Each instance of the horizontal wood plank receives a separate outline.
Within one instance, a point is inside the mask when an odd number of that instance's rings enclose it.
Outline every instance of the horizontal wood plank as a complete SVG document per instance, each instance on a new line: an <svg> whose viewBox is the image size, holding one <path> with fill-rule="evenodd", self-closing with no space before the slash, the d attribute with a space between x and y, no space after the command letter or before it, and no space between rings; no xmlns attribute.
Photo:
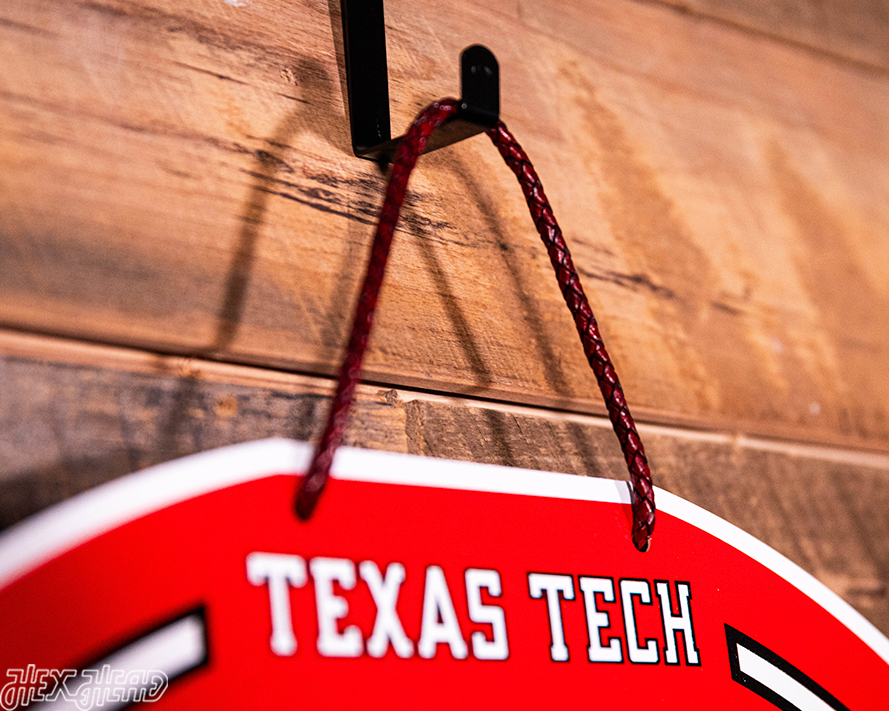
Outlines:
<svg viewBox="0 0 889 711"><path fill-rule="evenodd" d="M486 42L502 61L504 117L533 156L561 221L632 405L644 420L888 449L889 241L889 80L736 28L681 15L668 7L627 2L391 2L386 2L394 130L430 99L457 92L456 54L468 43ZM0 77L0 323L19 329L321 375L336 372L384 181L374 165L351 157L344 107L337 3L310 0L245 3L157 0L10 0L0 10L0 61L16 70ZM364 375L372 382L592 413L602 412L597 390L514 181L482 136L422 159L396 243Z"/></svg>
<svg viewBox="0 0 889 711"><path fill-rule="evenodd" d="M731 23L778 38L803 45L817 52L828 52L842 58L868 65L881 70L889 70L889 2L885 0L846 0L842 2L820 2L816 0L747 0L743 2L728 0L651 0L658 3L666 2L680 10Z"/></svg>
<svg viewBox="0 0 889 711"><path fill-rule="evenodd" d="M272 436L314 440L323 425L332 384L329 380L261 369L80 344L0 332L0 388L5 406L0 411L0 525L4 527L57 501L140 468L223 445ZM657 484L734 523L780 551L824 582L885 632L889 632L889 532L889 456L646 425L640 429L652 463ZM617 443L606 419L412 391L361 386L345 443L360 447L620 479L627 477Z"/></svg>

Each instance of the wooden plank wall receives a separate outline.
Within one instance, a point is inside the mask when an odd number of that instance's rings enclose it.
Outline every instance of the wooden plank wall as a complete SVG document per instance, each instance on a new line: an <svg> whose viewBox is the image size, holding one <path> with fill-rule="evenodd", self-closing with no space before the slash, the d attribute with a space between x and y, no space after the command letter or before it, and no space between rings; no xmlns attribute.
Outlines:
<svg viewBox="0 0 889 711"><path fill-rule="evenodd" d="M502 115L534 159L569 243L650 452L657 482L759 536L824 581L885 632L889 632L889 101L889 8L884 1L857 0L832 7L810 0L736 4L714 0L386 1L394 131L431 99L458 92L457 55L466 44L484 42L501 60ZM374 165L351 156L345 109L339 7L335 0L6 0L0 14L0 288L0 521L4 527L43 507L132 470L195 451L265 436L317 437L347 329L385 179ZM359 446L619 478L625 476L593 379L514 180L484 136L424 157L416 173L384 290L349 443Z"/></svg>

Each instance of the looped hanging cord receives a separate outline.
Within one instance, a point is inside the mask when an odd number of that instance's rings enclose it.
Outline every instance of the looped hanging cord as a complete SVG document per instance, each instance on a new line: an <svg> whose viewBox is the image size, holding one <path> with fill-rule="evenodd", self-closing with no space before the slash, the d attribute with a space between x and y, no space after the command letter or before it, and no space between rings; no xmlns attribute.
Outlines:
<svg viewBox="0 0 889 711"><path fill-rule="evenodd" d="M648 551L655 521L655 507L652 480L645 453L615 370L609 358L568 249L538 177L525 153L502 121L486 132L519 181L536 227L548 251L562 294L572 314L588 361L597 379L609 416L625 457L631 480L633 523L632 538L637 550ZM342 439L373 322L374 312L382 282L394 232L405 197L409 177L432 132L443 123L456 115L459 104L455 99L445 99L427 106L415 119L396 152L346 353L325 429L312 462L297 495L296 510L302 520L310 517L327 481L334 453Z"/></svg>
<svg viewBox="0 0 889 711"><path fill-rule="evenodd" d="M310 517L327 480L334 453L341 441L345 429L348 413L360 375L360 369L373 322L374 312L386 267L394 232L405 197L409 177L432 132L448 119L456 115L459 104L451 98L430 105L419 114L406 133L395 154L363 284L361 289L351 333L325 429L311 464L297 496L296 513L304 520Z"/></svg>
<svg viewBox="0 0 889 711"><path fill-rule="evenodd" d="M588 361L597 379L614 430L620 443L631 478L633 521L632 535L635 546L643 552L648 550L655 522L655 508L653 486L648 462L616 372L606 350L595 319L570 255L569 250L544 192L542 184L528 157L502 121L487 133L519 181L538 232L546 247L566 304L571 312Z"/></svg>

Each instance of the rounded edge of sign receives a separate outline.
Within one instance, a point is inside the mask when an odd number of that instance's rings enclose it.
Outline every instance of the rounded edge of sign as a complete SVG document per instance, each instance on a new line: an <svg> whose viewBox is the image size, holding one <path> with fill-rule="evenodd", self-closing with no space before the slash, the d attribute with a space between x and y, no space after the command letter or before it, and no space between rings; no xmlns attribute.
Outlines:
<svg viewBox="0 0 889 711"><path fill-rule="evenodd" d="M858 637L889 665L889 639L860 613L823 583L785 556L745 531L705 509L655 486L655 497L659 512L667 513L698 528L733 547L764 566L802 592L831 614Z"/></svg>
<svg viewBox="0 0 889 711"><path fill-rule="evenodd" d="M313 451L309 443L281 438L272 438L228 446L187 456L138 471L86 491L35 514L0 533L0 590L49 560L115 527L175 504L213 491L273 475L301 473L308 467ZM420 457L414 455L341 447L335 455L332 476L337 479L419 486L629 504L628 485L619 481L475 463ZM416 464L423 461L422 474Z"/></svg>
<svg viewBox="0 0 889 711"><path fill-rule="evenodd" d="M270 475L269 460L284 471L302 471L307 466L313 450L309 444L280 438L274 438L229 446L176 459L129 474L86 491L37 513L12 526L0 535L0 590L49 560L126 522L131 521L172 505L206 493ZM194 467L201 467L196 475Z"/></svg>
<svg viewBox="0 0 889 711"><path fill-rule="evenodd" d="M624 481L487 464L351 448L342 448L337 452L332 474L334 478L355 481L424 486L450 489L622 504L631 504L629 484ZM423 471L420 477L417 473L416 461L423 461ZM367 462L373 462L372 468L368 469Z"/></svg>
<svg viewBox="0 0 889 711"><path fill-rule="evenodd" d="M277 438L233 445L181 458L136 472L82 493L34 515L0 533L0 590L53 558L117 526L194 497L268 476L299 473L307 469L313 450L309 443ZM629 485L622 481L352 448L339 448L332 468L336 479L625 504L630 504ZM656 497L659 511L673 516L725 542L765 566L827 610L889 664L889 640L869 621L816 578L778 552L736 526L694 504L656 487ZM423 461L422 472L416 464ZM201 467L197 475L191 470Z"/></svg>

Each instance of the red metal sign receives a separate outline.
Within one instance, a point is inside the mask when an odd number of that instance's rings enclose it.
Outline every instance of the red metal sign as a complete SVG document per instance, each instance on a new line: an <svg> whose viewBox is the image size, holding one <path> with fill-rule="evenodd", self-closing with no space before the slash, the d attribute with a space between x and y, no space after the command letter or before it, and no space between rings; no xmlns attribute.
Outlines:
<svg viewBox="0 0 889 711"><path fill-rule="evenodd" d="M5 532L0 546L0 707L119 708L134 701L156 703L158 708L536 708L568 703L607 708L708 709L884 709L889 675L889 640L820 583L772 550L725 522L659 489L658 532L650 553L638 553L631 542L628 489L622 482L355 450L338 453L333 478L311 522L300 522L291 511L297 476L309 461L308 445L273 439L206 453L137 473L70 500Z"/></svg>

